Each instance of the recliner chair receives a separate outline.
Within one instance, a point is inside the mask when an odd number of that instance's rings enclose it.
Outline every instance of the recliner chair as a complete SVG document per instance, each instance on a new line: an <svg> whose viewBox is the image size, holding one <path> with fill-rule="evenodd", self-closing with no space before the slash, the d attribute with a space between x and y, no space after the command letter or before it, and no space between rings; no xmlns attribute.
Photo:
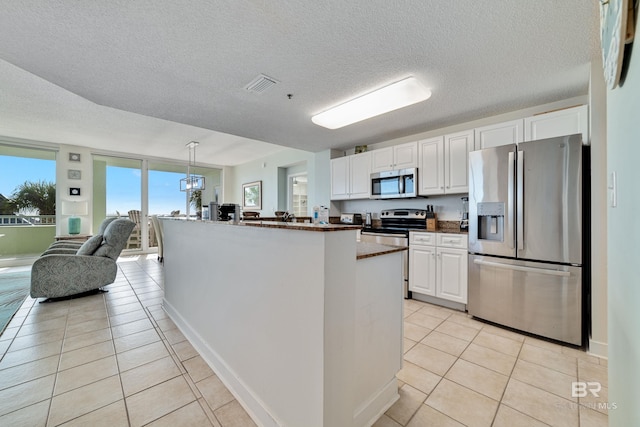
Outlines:
<svg viewBox="0 0 640 427"><path fill-rule="evenodd" d="M65 297L94 290L111 283L115 280L117 272L117 259L127 242L135 223L127 219L116 219L107 226L103 234L97 234L85 242L77 251L73 248L50 248L34 262L31 272L31 284L30 295L34 298L54 298Z"/></svg>

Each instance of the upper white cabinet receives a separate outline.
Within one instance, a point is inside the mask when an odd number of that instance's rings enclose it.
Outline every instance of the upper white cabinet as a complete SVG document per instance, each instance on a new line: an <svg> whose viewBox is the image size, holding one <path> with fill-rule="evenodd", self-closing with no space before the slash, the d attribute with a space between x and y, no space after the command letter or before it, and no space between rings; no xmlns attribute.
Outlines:
<svg viewBox="0 0 640 427"><path fill-rule="evenodd" d="M424 140L418 142L420 162L418 171L419 181L418 194L422 196L440 194L452 194L468 192L468 153L474 149L474 132L472 130Z"/></svg>
<svg viewBox="0 0 640 427"><path fill-rule="evenodd" d="M350 168L350 198L355 199L360 198L365 199L370 197L371 156L370 151L349 156Z"/></svg>
<svg viewBox="0 0 640 427"><path fill-rule="evenodd" d="M481 127L475 129L475 150L483 149L505 145L519 143L524 140L524 118L512 121Z"/></svg>
<svg viewBox="0 0 640 427"><path fill-rule="evenodd" d="M444 194L444 137L437 137L425 140L418 141L418 149L420 161L418 171L418 179L419 181L418 194L423 195Z"/></svg>
<svg viewBox="0 0 640 427"><path fill-rule="evenodd" d="M378 172L417 167L418 165L418 142L411 142L371 151L371 172Z"/></svg>
<svg viewBox="0 0 640 427"><path fill-rule="evenodd" d="M474 131L470 130L444 136L444 172L445 176L444 183L444 194L468 193L468 160L469 152L473 150L474 146Z"/></svg>
<svg viewBox="0 0 640 427"><path fill-rule="evenodd" d="M338 158L331 160L331 200L356 199L362 199L369 198L370 194L371 152L367 152Z"/></svg>
<svg viewBox="0 0 640 427"><path fill-rule="evenodd" d="M349 156L346 156L330 160L331 172L331 200L347 199L349 198L350 176L350 171Z"/></svg>
<svg viewBox="0 0 640 427"><path fill-rule="evenodd" d="M588 105L574 107L537 115L524 119L525 129L524 140L529 141L579 133L583 135L583 143L589 144L588 123Z"/></svg>

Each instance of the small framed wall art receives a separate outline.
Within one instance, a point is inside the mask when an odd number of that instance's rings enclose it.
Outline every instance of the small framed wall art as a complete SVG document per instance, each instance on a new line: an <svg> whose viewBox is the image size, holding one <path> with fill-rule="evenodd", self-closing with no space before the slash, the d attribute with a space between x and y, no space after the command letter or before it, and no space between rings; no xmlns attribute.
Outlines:
<svg viewBox="0 0 640 427"><path fill-rule="evenodd" d="M254 181L256 182L247 183L242 185L243 199L243 204L241 208L251 210L262 210L262 181Z"/></svg>
<svg viewBox="0 0 640 427"><path fill-rule="evenodd" d="M81 190L80 188L72 187L70 188L69 189L69 195L72 196L80 196L81 194Z"/></svg>
<svg viewBox="0 0 640 427"><path fill-rule="evenodd" d="M69 169L68 172L68 179L76 180L80 180L81 178L81 171L79 170L75 170Z"/></svg>
<svg viewBox="0 0 640 427"><path fill-rule="evenodd" d="M69 153L69 161L78 162L82 161L81 160L81 154L77 153Z"/></svg>

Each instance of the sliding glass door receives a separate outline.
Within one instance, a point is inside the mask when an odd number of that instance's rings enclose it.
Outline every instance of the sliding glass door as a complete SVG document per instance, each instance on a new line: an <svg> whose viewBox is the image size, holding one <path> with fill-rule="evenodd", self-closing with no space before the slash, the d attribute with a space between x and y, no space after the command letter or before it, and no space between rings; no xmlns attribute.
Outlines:
<svg viewBox="0 0 640 427"><path fill-rule="evenodd" d="M113 157L109 156L95 155L93 159L94 182L93 187L93 229L97 230L101 222L108 217L123 217L131 219L136 225L126 245L124 250L142 250L148 247L147 239L149 227L144 219L143 208L144 201L142 195L143 177L142 160Z"/></svg>
<svg viewBox="0 0 640 427"><path fill-rule="evenodd" d="M180 191L180 180L186 177L186 166L159 162L149 161L148 185L149 205L149 215L170 216L186 218L186 207L189 202L189 213L190 219L199 219L202 206L207 206L212 201L219 201L216 197L220 193L222 170L215 168L191 167L191 173L205 177L205 189L194 193L188 198L187 193Z"/></svg>
<svg viewBox="0 0 640 427"><path fill-rule="evenodd" d="M150 160L131 159L100 155L94 155L94 193L93 208L94 215L93 230L97 229L105 217L127 217L137 224L124 250L144 251L157 246L159 236L153 226L150 216L186 218L186 206L190 203L190 220L199 218L202 204L207 206L210 201L214 201L221 188L222 170L214 168L192 167L191 172L205 177L205 190L191 196L191 200L187 200L187 193L180 191L180 179L184 178L186 173L186 165Z"/></svg>

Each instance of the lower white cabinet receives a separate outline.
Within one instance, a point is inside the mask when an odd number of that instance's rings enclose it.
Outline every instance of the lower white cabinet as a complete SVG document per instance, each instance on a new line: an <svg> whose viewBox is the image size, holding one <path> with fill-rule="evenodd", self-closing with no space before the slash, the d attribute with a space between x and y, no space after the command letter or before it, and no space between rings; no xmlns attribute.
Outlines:
<svg viewBox="0 0 640 427"><path fill-rule="evenodd" d="M467 303L468 266L467 245L467 235L463 234L431 233L421 232L410 232L409 259L409 290L414 292L463 304Z"/></svg>
<svg viewBox="0 0 640 427"><path fill-rule="evenodd" d="M409 247L409 263L410 267L409 288L410 291L432 296L436 296L436 246L421 246Z"/></svg>

